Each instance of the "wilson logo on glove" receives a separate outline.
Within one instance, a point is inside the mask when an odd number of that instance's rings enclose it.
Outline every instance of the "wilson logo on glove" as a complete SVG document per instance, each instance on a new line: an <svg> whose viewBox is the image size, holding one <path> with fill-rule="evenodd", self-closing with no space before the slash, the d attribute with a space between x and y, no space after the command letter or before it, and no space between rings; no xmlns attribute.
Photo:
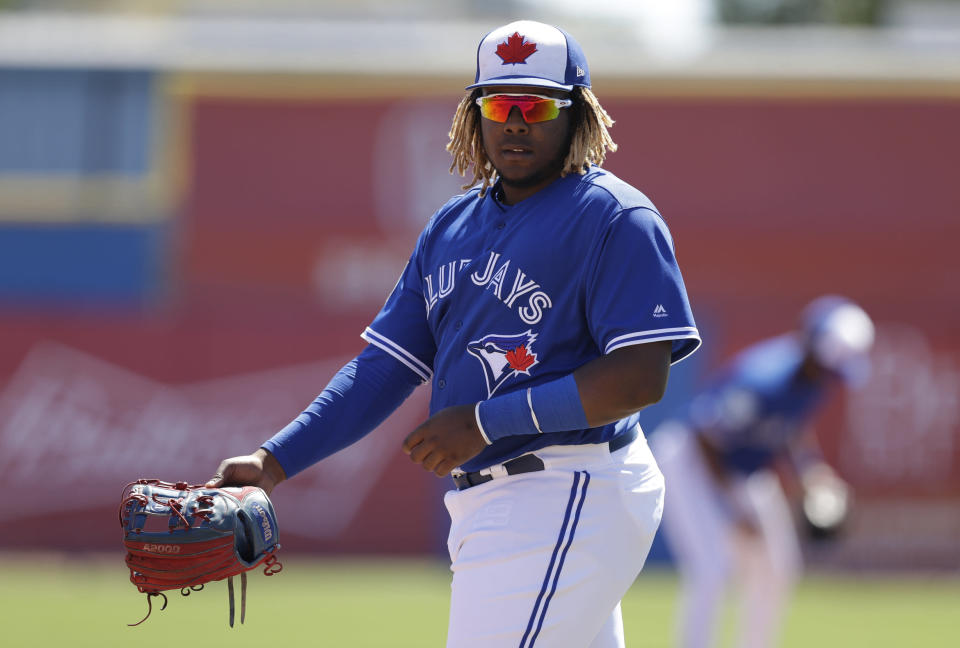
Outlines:
<svg viewBox="0 0 960 648"><path fill-rule="evenodd" d="M147 594L148 611L144 619L132 625L138 625L152 614L152 597L163 597L162 610L167 605L166 590L179 589L182 596L201 590L206 582L227 579L230 627L234 625L234 599L233 576L241 575L241 624L245 619L246 572L262 564L266 576L283 570L274 553L279 549L276 515L267 494L261 488L207 488L182 482L173 483L152 479L141 479L127 485L122 492L119 519L127 552L125 561L130 570L130 579L140 592Z"/></svg>
<svg viewBox="0 0 960 648"><path fill-rule="evenodd" d="M262 531L264 542L269 541L273 536L273 531L266 512L263 507L256 503L254 503L251 508L256 512Z"/></svg>

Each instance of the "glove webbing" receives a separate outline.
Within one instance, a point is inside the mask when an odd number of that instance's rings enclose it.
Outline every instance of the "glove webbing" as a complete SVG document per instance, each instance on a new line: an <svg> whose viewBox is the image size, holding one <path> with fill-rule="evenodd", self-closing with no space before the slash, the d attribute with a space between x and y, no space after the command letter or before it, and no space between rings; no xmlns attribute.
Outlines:
<svg viewBox="0 0 960 648"><path fill-rule="evenodd" d="M151 499L159 505L169 507L172 513L169 525L171 530L177 528L181 523L186 528L190 528L191 524L183 512L182 498L169 497L165 500L161 500L155 492ZM135 502L146 507L150 500L142 494L132 493L122 502L118 512L121 526L123 526L125 514L129 514ZM199 495L197 499L198 506L190 515L197 519L209 520L212 510L200 507L213 505L213 497L208 495ZM188 489L197 487L181 483L173 485L180 491L182 487ZM154 480L141 480L140 483L154 483L163 484ZM133 530L139 532L143 530L138 528Z"/></svg>

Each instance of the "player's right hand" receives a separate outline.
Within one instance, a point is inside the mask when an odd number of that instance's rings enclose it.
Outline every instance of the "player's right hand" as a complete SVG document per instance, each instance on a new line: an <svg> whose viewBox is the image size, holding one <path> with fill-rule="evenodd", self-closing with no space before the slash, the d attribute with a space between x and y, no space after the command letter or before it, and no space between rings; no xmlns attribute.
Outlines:
<svg viewBox="0 0 960 648"><path fill-rule="evenodd" d="M477 425L474 405L460 405L449 407L439 411L411 432L403 442L402 448L412 461L439 477L449 475L452 469L477 455L487 445Z"/></svg>
<svg viewBox="0 0 960 648"><path fill-rule="evenodd" d="M257 486L270 494L275 486L287 478L282 467L272 454L261 448L251 455L241 456L226 459L222 461L213 476L204 485L211 488L226 486Z"/></svg>

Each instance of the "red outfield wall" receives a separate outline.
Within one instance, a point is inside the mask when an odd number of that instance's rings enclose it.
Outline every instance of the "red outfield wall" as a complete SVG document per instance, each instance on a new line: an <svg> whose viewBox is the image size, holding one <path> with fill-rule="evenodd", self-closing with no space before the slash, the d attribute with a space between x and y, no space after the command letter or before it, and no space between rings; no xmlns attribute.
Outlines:
<svg viewBox="0 0 960 648"><path fill-rule="evenodd" d="M458 98L297 99L190 96L182 99L190 127L170 133L170 145L181 142L187 183L181 212L170 230L171 273L163 297L137 313L6 313L0 323L0 381L0 481L28 496L4 503L1 519L19 530L0 541L9 546L53 546L65 539L51 532L43 517L64 504L52 492L79 492L69 507L92 524L76 527L75 547L114 548L118 541L114 510L123 482L141 475L195 481L208 477L222 456L247 452L300 411L341 363L362 348L359 334L378 309L406 260L421 225L460 185L447 174L446 129ZM960 559L954 540L960 533L960 257L953 251L960 236L960 189L955 179L960 136L960 99L886 96L858 98L616 98L606 101L620 148L606 166L650 195L668 221L704 340L698 371L709 368L742 345L790 328L805 301L826 291L847 294L863 304L880 325L874 377L864 390L835 400L817 425L828 454L858 489L859 517L837 556L849 563L939 565ZM277 491L276 504L289 548L328 551L423 552L441 549L446 528L439 497L444 484L410 465L399 451L399 440L425 414L427 389L422 387L404 409L362 443L307 471ZM284 511L315 511L285 522Z"/></svg>

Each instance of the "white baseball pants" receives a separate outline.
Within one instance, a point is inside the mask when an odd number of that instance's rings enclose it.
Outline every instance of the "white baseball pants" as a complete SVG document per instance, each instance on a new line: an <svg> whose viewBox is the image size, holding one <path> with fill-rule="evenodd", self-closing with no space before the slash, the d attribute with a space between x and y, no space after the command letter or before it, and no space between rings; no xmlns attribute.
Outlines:
<svg viewBox="0 0 960 648"><path fill-rule="evenodd" d="M801 553L790 509L776 475L770 471L761 471L733 483L731 496L750 509L758 521L759 534L747 535L734 524L721 500L723 496L708 468L696 441L686 428L674 421L661 424L651 437L652 448L665 476L669 490L663 520L664 532L682 578L681 597L677 621L678 645L684 648L706 648L717 644L718 618L728 592L739 592L737 648L771 648L776 645L781 619L794 583L801 568Z"/></svg>
<svg viewBox="0 0 960 648"><path fill-rule="evenodd" d="M623 648L625 644L619 603L643 567L662 515L664 480L641 433L636 441L612 454L606 444L549 447L535 452L544 462L546 470L498 478L462 491L448 491L444 500L452 521L448 542L453 574L447 648Z"/></svg>

